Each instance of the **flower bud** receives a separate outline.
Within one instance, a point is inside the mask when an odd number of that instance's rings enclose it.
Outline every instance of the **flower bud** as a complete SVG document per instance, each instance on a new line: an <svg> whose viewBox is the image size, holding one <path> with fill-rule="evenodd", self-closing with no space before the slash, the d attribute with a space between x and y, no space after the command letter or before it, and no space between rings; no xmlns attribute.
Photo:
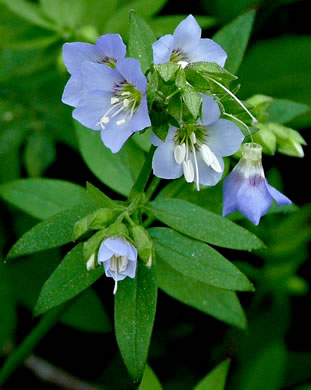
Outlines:
<svg viewBox="0 0 311 390"><path fill-rule="evenodd" d="M137 249L139 258L144 262L146 266L150 268L152 265L153 257L153 243L147 231L140 225L139 225L134 224L130 226L130 235L133 239L135 246Z"/></svg>

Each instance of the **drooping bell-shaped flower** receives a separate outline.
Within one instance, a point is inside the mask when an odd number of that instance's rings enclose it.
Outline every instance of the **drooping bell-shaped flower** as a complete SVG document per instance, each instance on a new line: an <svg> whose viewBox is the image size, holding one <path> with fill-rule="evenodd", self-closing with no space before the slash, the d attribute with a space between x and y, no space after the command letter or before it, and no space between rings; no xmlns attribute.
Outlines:
<svg viewBox="0 0 311 390"><path fill-rule="evenodd" d="M239 211L248 219L256 225L258 225L261 217L266 214L272 204L273 198L278 205L291 204L291 201L268 183L265 177L262 165L262 148L259 144L253 143L247 143L243 145L242 157L230 174L224 181L223 186L223 217L235 211Z"/></svg>
<svg viewBox="0 0 311 390"><path fill-rule="evenodd" d="M232 155L239 149L244 137L238 127L232 122L228 120L220 119L220 111L217 102L211 97L202 94L202 119L195 124L186 124L181 128L171 127L164 142L153 134L150 140L157 148L154 154L152 165L154 175L161 178L170 179L175 179L184 175L186 182L195 182L198 190L200 189L200 184L211 186L217 184L223 175L224 165L223 157Z"/></svg>
<svg viewBox="0 0 311 390"><path fill-rule="evenodd" d="M195 18L191 15L190 15L180 23L176 28L173 34L166 34L153 44L154 63L159 64L167 62L175 62L180 63L184 68L188 63L200 61L214 62L223 67L225 63L227 56L226 52L215 42L213 40L205 38L201 38L201 29Z"/></svg>
<svg viewBox="0 0 311 390"><path fill-rule="evenodd" d="M107 34L97 38L95 45L89 43L79 42L65 43L63 46L63 56L66 67L71 76L65 87L62 98L63 103L76 107L83 96L87 93L87 89L82 83L80 67L86 61L109 66L115 68L117 61L122 58L125 58L126 51L126 47L119 34Z"/></svg>
<svg viewBox="0 0 311 390"><path fill-rule="evenodd" d="M127 277L133 278L135 277L137 261L137 251L135 247L131 244L123 237L107 238L101 243L98 254L98 264L103 265L105 270L106 277L111 277L115 280L114 295L117 291L118 281L123 280Z"/></svg>
<svg viewBox="0 0 311 390"><path fill-rule="evenodd" d="M146 94L147 80L143 74L140 67L139 61L133 58L125 58L117 60L116 69L96 63L88 62L84 62L81 67L81 71L82 81L85 87L89 92L80 100L78 106L73 112L73 117L87 127L94 130L100 130L103 143L114 153L118 152L126 140L135 132L143 129L151 125L147 104Z"/></svg>

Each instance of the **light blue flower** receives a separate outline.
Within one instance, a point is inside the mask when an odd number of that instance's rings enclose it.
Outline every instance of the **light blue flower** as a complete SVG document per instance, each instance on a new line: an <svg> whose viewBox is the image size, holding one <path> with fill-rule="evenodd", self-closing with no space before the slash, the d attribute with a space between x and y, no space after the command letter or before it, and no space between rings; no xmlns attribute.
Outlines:
<svg viewBox="0 0 311 390"><path fill-rule="evenodd" d="M95 45L88 43L79 42L67 43L63 44L63 56L66 67L71 76L65 87L62 98L63 103L76 107L81 99L88 92L82 82L80 69L82 64L86 61L105 65L115 67L116 63L119 59L124 58L126 53L126 48L119 34L107 34L97 38Z"/></svg>
<svg viewBox="0 0 311 390"><path fill-rule="evenodd" d="M180 63L184 68L188 63L200 61L214 62L223 67L225 63L227 56L226 52L215 42L213 40L205 38L201 38L201 28L193 16L190 15L180 23L176 28L172 36L170 33L162 37L153 44L154 63L159 64L167 62L175 62Z"/></svg>
<svg viewBox="0 0 311 390"><path fill-rule="evenodd" d="M235 211L239 211L248 219L256 225L258 225L261 217L266 214L272 204L273 198L278 205L291 204L291 201L268 183L265 177L262 165L262 148L259 144L253 143L247 143L243 145L243 151L241 159L230 174L224 181L223 186L223 217Z"/></svg>
<svg viewBox="0 0 311 390"><path fill-rule="evenodd" d="M239 149L244 137L240 130L233 122L219 118L220 114L219 106L213 98L202 94L202 119L195 124L184 124L184 127L180 128L171 127L164 142L153 134L150 140L157 148L154 154L152 165L154 175L161 178L170 179L175 179L184 175L186 182L195 182L198 190L200 190L199 184L211 186L216 184L222 178L224 167L223 157L231 155Z"/></svg>
<svg viewBox="0 0 311 390"><path fill-rule="evenodd" d="M117 61L115 69L107 66L103 66L97 63L85 62L81 65L81 73L83 85L89 91L79 102L78 106L73 112L73 117L87 127L94 130L101 130L101 137L104 144L114 153L118 152L121 148L126 140L135 132L143 129L151 125L147 104L146 94L147 80L143 74L138 60L131 58L124 58Z"/></svg>
<svg viewBox="0 0 311 390"><path fill-rule="evenodd" d="M137 261L137 251L135 247L131 244L123 237L107 238L101 243L98 254L98 264L103 265L107 277L111 277L115 280L115 285L113 293L115 294L117 290L118 285L118 281L123 280L127 277L135 278Z"/></svg>

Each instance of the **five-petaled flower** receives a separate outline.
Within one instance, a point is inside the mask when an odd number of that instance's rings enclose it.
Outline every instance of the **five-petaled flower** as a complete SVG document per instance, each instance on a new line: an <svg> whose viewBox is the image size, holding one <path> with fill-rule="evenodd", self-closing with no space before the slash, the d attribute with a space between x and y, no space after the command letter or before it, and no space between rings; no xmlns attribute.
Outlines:
<svg viewBox="0 0 311 390"><path fill-rule="evenodd" d="M220 114L219 106L214 99L206 95L202 95L202 119L195 124L184 124L184 127L178 128L171 127L164 142L153 134L150 140L157 148L154 154L152 165L154 175L161 178L170 179L180 178L183 174L187 182L196 182L197 189L199 190L199 184L211 186L216 184L221 178L224 170L224 162L222 157L231 155L238 150L244 138L243 134L233 122L219 118Z"/></svg>
<svg viewBox="0 0 311 390"><path fill-rule="evenodd" d="M103 241L100 246L97 260L99 264L104 266L106 276L113 278L115 282L115 286L113 291L114 295L117 291L118 281L125 279L126 277L135 278L136 269L137 261L137 251L135 247L131 244L123 237L116 237L112 238L108 238Z"/></svg>
<svg viewBox="0 0 311 390"><path fill-rule="evenodd" d="M124 58L117 61L115 69L101 64L90 62L84 62L80 68L83 85L89 91L79 102L78 106L73 112L73 117L87 127L94 130L101 130L101 137L104 144L114 153L118 152L126 141L133 133L143 129L151 125L147 104L146 94L147 80L143 74L138 60L133 58Z"/></svg>
<svg viewBox="0 0 311 390"><path fill-rule="evenodd" d="M117 61L122 58L125 58L126 51L126 47L119 34L107 34L98 38L95 45L88 43L81 42L65 43L63 46L63 56L66 67L71 76L65 87L62 98L63 103L76 107L81 99L87 92L87 90L83 84L80 69L82 64L86 61L101 64L115 68Z"/></svg>
<svg viewBox="0 0 311 390"><path fill-rule="evenodd" d="M215 42L213 40L205 38L201 38L201 28L193 16L190 15L180 23L176 28L173 35L169 34L165 35L153 44L154 63L159 64L167 62L175 62L180 63L184 68L188 63L200 61L214 62L223 67L225 63L227 56L226 52Z"/></svg>
<svg viewBox="0 0 311 390"><path fill-rule="evenodd" d="M239 211L247 218L256 225L258 225L261 217L266 214L272 204L273 198L278 205L291 204L291 201L268 183L265 177L262 165L262 148L259 144L253 143L245 143L243 147L242 157L229 176L224 180L223 187L223 217L235 211Z"/></svg>

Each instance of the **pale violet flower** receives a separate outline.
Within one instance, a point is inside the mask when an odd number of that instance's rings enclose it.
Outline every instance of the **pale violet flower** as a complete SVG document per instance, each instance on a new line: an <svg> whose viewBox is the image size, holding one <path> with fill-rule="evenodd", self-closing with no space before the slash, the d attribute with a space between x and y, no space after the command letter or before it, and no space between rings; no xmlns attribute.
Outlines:
<svg viewBox="0 0 311 390"><path fill-rule="evenodd" d="M87 127L94 130L100 130L103 143L114 153L118 152L124 143L133 133L143 129L151 125L147 104L146 94L147 80L141 70L139 60L132 58L124 58L118 60L115 69L101 64L90 62L84 62L81 66L80 70L83 84L89 92L80 100L78 106L73 112L73 117Z"/></svg>
<svg viewBox="0 0 311 390"><path fill-rule="evenodd" d="M117 290L118 285L118 281L124 280L126 277L135 278L136 269L137 261L137 251L135 247L131 244L123 237L116 237L114 238L108 238L103 241L100 246L98 254L98 264L103 265L107 277L111 277L115 280L115 285L113 293L115 294Z"/></svg>
<svg viewBox="0 0 311 390"><path fill-rule="evenodd" d="M201 38L201 29L195 18L191 15L190 15L180 23L176 28L173 35L169 34L165 35L153 44L153 49L154 63L159 64L167 62L175 62L180 63L184 68L188 63L201 61L214 62L223 67L225 63L227 56L226 52L215 42L213 40L205 38Z"/></svg>
<svg viewBox="0 0 311 390"><path fill-rule="evenodd" d="M262 148L259 144L253 143L245 143L243 147L242 157L230 174L224 181L223 186L223 217L235 211L239 211L248 219L256 225L258 225L261 217L266 214L272 204L273 198L278 205L291 204L291 201L268 183L265 177L262 165Z"/></svg>
<svg viewBox="0 0 311 390"><path fill-rule="evenodd" d="M115 68L116 62L120 59L125 57L126 51L126 47L119 34L107 34L97 38L95 45L89 43L79 42L65 43L63 46L63 56L66 67L71 76L65 87L62 97L62 102L76 108L81 98L88 92L82 82L80 70L82 63L86 61L106 65Z"/></svg>
<svg viewBox="0 0 311 390"><path fill-rule="evenodd" d="M153 134L150 141L158 148L155 151L152 163L154 175L161 178L170 179L175 179L184 175L186 182L195 182L198 190L200 189L200 184L211 186L216 184L222 178L224 167L223 157L231 155L239 149L244 137L240 130L233 122L219 118L220 114L219 106L213 98L202 94L202 119L195 124L184 124L184 127L178 128L171 127L164 142Z"/></svg>

